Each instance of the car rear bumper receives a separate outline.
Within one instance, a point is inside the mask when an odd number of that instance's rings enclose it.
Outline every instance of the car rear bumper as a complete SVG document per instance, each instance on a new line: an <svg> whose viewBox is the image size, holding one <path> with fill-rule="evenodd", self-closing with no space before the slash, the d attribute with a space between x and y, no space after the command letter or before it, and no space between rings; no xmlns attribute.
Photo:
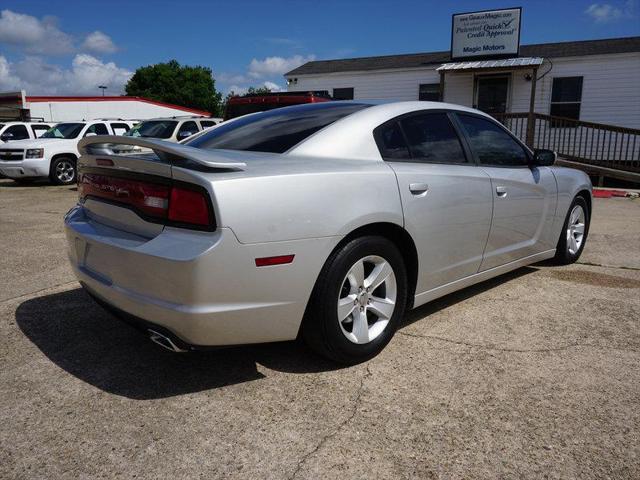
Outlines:
<svg viewBox="0 0 640 480"><path fill-rule="evenodd" d="M309 296L324 261L340 239L335 237L255 244L241 244L229 228L220 228L215 232L199 232L167 227L154 238L146 238L109 227L93 220L79 204L66 215L65 220L69 259L77 278L90 293L101 301L131 316L161 327L177 337L179 341L191 346L217 346L290 340L296 338ZM292 264L256 268L255 258L295 254Z"/></svg>
<svg viewBox="0 0 640 480"><path fill-rule="evenodd" d="M0 161L0 173L10 178L42 177L45 177L49 175L49 160L44 158L40 158L38 159L27 159L12 161Z"/></svg>

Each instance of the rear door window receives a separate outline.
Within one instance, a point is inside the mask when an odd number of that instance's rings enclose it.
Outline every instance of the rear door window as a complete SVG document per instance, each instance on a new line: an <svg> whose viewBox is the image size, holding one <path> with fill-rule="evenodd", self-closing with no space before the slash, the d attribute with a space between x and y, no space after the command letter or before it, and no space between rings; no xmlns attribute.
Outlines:
<svg viewBox="0 0 640 480"><path fill-rule="evenodd" d="M198 132L199 130L198 126L197 126L196 122L192 121L187 121L182 124L179 129L177 134L178 140L181 140L187 138L192 135Z"/></svg>
<svg viewBox="0 0 640 480"><path fill-rule="evenodd" d="M406 137L412 159L417 162L455 164L466 163L466 158L459 138L445 111L412 115L404 118L399 122Z"/></svg>
<svg viewBox="0 0 640 480"><path fill-rule="evenodd" d="M49 130L50 126L45 124L39 124L37 125L31 125L31 128L33 132L35 138L38 138L42 136L47 130Z"/></svg>
<svg viewBox="0 0 640 480"><path fill-rule="evenodd" d="M97 135L109 135L109 131L104 123L95 123L90 126L85 133L85 138L89 133L93 133Z"/></svg>
<svg viewBox="0 0 640 480"><path fill-rule="evenodd" d="M411 161L411 156L405 138L398 122L396 121L392 121L381 126L376 129L375 136L377 144L383 159L392 160L398 160Z"/></svg>
<svg viewBox="0 0 640 480"><path fill-rule="evenodd" d="M114 133L114 135L122 135L130 130L130 126L125 123L111 123L111 127Z"/></svg>

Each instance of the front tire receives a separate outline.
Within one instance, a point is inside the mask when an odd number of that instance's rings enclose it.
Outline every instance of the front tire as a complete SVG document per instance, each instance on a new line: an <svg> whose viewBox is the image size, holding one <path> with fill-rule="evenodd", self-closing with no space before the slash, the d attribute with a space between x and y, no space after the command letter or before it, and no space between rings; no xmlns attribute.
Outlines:
<svg viewBox="0 0 640 480"><path fill-rule="evenodd" d="M53 184L58 185L68 185L73 184L76 180L77 174L75 158L66 157L58 157L52 162L50 170L50 179Z"/></svg>
<svg viewBox="0 0 640 480"><path fill-rule="evenodd" d="M586 200L581 196L576 196L569 208L556 249L556 254L554 258L555 263L559 265L566 265L576 262L579 258L584 248L589 230L590 216L590 212Z"/></svg>
<svg viewBox="0 0 640 480"><path fill-rule="evenodd" d="M342 364L356 364L367 360L378 354L392 338L405 312L407 299L407 282L406 269L401 255L395 245L385 237L367 236L352 240L331 255L320 273L306 311L302 327L302 337L311 348L324 357Z"/></svg>

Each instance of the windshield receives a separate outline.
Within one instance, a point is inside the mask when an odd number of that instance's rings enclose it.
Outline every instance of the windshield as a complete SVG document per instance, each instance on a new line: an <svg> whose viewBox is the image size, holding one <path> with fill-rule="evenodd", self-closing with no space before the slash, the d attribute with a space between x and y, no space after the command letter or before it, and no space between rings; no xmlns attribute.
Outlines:
<svg viewBox="0 0 640 480"><path fill-rule="evenodd" d="M344 117L370 106L366 104L335 102L307 104L276 109L239 118L227 124L223 123L216 128L185 143L190 146L205 149L222 149L278 153L283 153L323 128Z"/></svg>
<svg viewBox="0 0 640 480"><path fill-rule="evenodd" d="M80 133L85 125L84 123L60 123L51 128L44 133L40 138L50 138L69 139L76 138Z"/></svg>
<svg viewBox="0 0 640 480"><path fill-rule="evenodd" d="M145 121L135 126L123 135L125 136L158 138L165 139L171 137L178 122L169 120L154 120L152 121Z"/></svg>

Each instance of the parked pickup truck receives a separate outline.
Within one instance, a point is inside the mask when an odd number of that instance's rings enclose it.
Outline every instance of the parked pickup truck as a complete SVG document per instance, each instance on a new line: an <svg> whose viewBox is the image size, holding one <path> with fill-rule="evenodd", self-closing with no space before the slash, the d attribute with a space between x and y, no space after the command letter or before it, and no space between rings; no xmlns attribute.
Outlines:
<svg viewBox="0 0 640 480"><path fill-rule="evenodd" d="M0 145L0 173L18 182L26 182L38 178L48 178L54 184L63 185L75 183L77 177L76 162L79 156L77 147L78 141L82 138L94 135L121 135L129 131L133 125L132 121L118 120L95 120L91 121L65 122L59 123L48 130L38 138L13 141Z"/></svg>
<svg viewBox="0 0 640 480"><path fill-rule="evenodd" d="M46 131L50 129L52 124L41 122L27 122L9 121L9 122L0 122L0 144L12 141L40 138Z"/></svg>

